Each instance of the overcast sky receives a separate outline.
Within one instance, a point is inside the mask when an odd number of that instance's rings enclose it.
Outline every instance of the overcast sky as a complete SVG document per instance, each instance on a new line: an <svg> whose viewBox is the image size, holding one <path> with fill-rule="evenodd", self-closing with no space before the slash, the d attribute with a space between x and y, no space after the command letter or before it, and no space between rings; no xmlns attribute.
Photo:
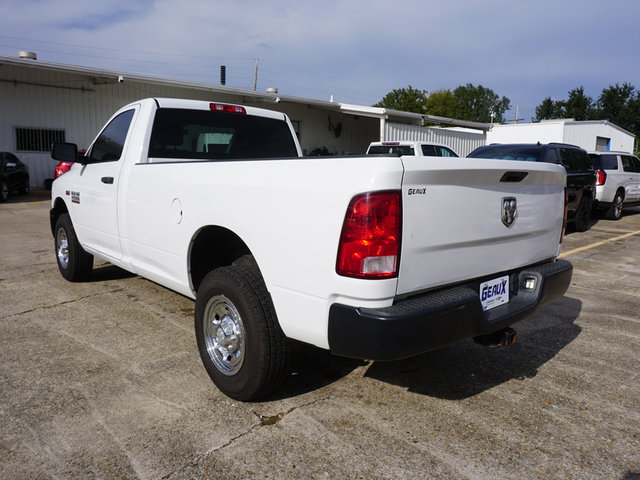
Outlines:
<svg viewBox="0 0 640 480"><path fill-rule="evenodd" d="M530 122L536 106L546 97L566 99L568 91L583 85L586 94L596 99L604 88L616 83L628 82L640 89L640 1L636 0L449 0L437 1L379 0L274 1L262 0L95 0L2 0L0 7L0 55L16 56L19 50L36 51L40 60L218 84L220 65L227 65L227 86L253 89L255 63L258 58L258 90L276 86L282 94L325 100L370 105L380 100L389 90L410 86L423 90L451 89L468 83L485 86L510 99L512 108L505 116L512 119L519 105L519 116Z"/></svg>

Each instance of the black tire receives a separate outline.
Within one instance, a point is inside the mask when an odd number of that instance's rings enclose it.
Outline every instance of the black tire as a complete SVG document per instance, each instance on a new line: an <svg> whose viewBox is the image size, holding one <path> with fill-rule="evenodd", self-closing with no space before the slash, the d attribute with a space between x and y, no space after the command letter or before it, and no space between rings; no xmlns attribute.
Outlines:
<svg viewBox="0 0 640 480"><path fill-rule="evenodd" d="M5 202L8 200L9 194L8 184L4 180L0 180L0 202Z"/></svg>
<svg viewBox="0 0 640 480"><path fill-rule="evenodd" d="M289 344L278 323L272 301L257 267L252 265L234 265L213 270L204 278L197 292L194 317L196 339L201 358L207 373L221 392L234 399L242 401L253 401L265 396L279 387L285 379L289 368Z"/></svg>
<svg viewBox="0 0 640 480"><path fill-rule="evenodd" d="M578 209L575 216L575 230L579 232L583 232L588 230L591 225L591 217L592 203L589 198L583 196Z"/></svg>
<svg viewBox="0 0 640 480"><path fill-rule="evenodd" d="M605 218L612 220L619 220L622 218L624 197L622 192L618 191L615 196L613 200L612 204L605 214Z"/></svg>
<svg viewBox="0 0 640 480"><path fill-rule="evenodd" d="M79 243L69 215L65 213L59 216L56 222L54 233L55 250L57 262L60 272L65 279L72 282L78 282L86 280L89 277L93 267L93 256L84 250Z"/></svg>
<svg viewBox="0 0 640 480"><path fill-rule="evenodd" d="M29 194L30 190L29 179L29 177L25 177L23 184L20 190L20 193L25 195Z"/></svg>

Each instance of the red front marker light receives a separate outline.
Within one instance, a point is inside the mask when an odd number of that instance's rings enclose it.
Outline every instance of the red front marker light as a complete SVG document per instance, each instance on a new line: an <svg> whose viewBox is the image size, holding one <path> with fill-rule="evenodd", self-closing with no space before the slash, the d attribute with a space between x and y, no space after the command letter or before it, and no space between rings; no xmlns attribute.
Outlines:
<svg viewBox="0 0 640 480"><path fill-rule="evenodd" d="M246 114L245 108L241 106L225 104L214 103L210 103L210 109L213 111L220 111L234 113L239 113Z"/></svg>
<svg viewBox="0 0 640 480"><path fill-rule="evenodd" d="M351 277L373 279L392 278L397 276L399 264L401 237L401 195L399 191L386 191L362 194L356 197L351 201L345 217L339 245L336 270L339 275Z"/></svg>

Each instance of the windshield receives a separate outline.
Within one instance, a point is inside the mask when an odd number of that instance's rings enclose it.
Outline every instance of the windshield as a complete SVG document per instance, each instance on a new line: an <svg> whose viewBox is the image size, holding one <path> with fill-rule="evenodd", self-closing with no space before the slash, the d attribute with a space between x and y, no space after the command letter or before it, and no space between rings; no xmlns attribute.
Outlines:
<svg viewBox="0 0 640 480"><path fill-rule="evenodd" d="M509 160L528 161L533 162L540 161L544 150L537 146L515 145L494 145L490 146L482 147L469 154L469 158L475 158L498 159Z"/></svg>

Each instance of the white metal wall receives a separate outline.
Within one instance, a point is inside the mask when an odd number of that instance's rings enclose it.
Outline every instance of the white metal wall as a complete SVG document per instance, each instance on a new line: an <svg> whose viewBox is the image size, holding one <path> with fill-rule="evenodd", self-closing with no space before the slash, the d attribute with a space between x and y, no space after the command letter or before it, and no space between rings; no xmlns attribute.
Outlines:
<svg viewBox="0 0 640 480"><path fill-rule="evenodd" d="M617 128L610 124L598 122L582 122L578 123L567 123L565 126L565 142L577 145L589 151L595 151L597 144L597 137L606 138L610 139L609 146L609 150L614 151L633 152L634 142L635 137Z"/></svg>
<svg viewBox="0 0 640 480"><path fill-rule="evenodd" d="M476 148L485 144L485 134L481 131L474 132L449 128L423 127L412 125L389 123L385 123L384 136L384 141L418 141L443 144L451 148L460 156L466 156Z"/></svg>
<svg viewBox="0 0 640 480"><path fill-rule="evenodd" d="M597 137L610 139L610 150L616 150L629 152L633 151L635 136L607 122L587 121L579 122L560 120L558 121L545 121L537 123L506 125L495 125L487 134L487 144L494 143L547 143L554 142L567 143L579 146L589 151L596 150L596 141Z"/></svg>

